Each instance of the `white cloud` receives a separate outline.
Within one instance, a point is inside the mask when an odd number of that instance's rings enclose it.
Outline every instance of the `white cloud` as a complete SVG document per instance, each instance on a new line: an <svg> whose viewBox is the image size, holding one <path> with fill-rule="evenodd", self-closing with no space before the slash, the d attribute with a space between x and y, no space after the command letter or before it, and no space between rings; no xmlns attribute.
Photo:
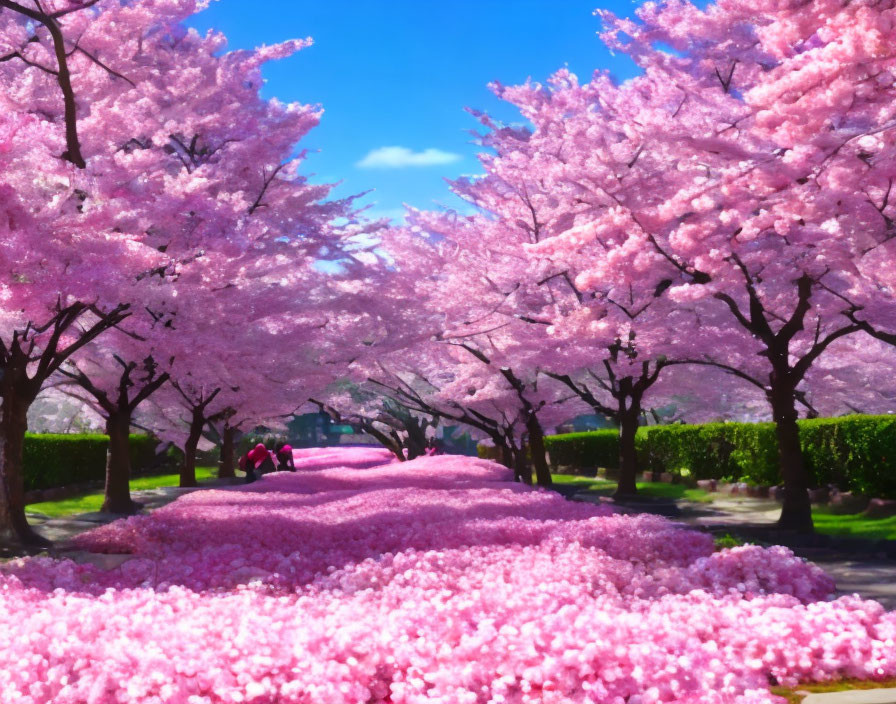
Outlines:
<svg viewBox="0 0 896 704"><path fill-rule="evenodd" d="M356 165L360 168L374 168L389 169L415 167L423 167L441 165L457 162L462 159L461 155L432 148L428 148L417 153L407 147L397 146L387 146L372 150L360 161Z"/></svg>
<svg viewBox="0 0 896 704"><path fill-rule="evenodd" d="M369 219L374 220L382 218L387 218L397 224L404 224L407 212L405 208L390 208L382 209L375 207L365 212L366 217Z"/></svg>

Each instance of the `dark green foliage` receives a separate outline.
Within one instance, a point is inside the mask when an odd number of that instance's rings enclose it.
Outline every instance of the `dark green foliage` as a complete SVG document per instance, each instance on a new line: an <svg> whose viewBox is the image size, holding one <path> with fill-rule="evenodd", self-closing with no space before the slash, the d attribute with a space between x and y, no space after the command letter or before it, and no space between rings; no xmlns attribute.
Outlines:
<svg viewBox="0 0 896 704"><path fill-rule="evenodd" d="M29 491L104 480L108 437L104 435L78 434L26 434L24 448L24 458L25 491ZM155 459L155 452L158 441L154 438L144 435L130 435L130 448L132 469L135 473L152 465Z"/></svg>
<svg viewBox="0 0 896 704"><path fill-rule="evenodd" d="M208 450L197 450L196 457L196 466L217 466L221 458L220 447L216 446Z"/></svg>
<svg viewBox="0 0 896 704"><path fill-rule="evenodd" d="M710 423L698 425L653 426L640 428L636 437L636 447L640 467L647 471L681 474L685 468L693 479L717 479L728 478L758 484L776 484L778 476L776 440L773 423Z"/></svg>
<svg viewBox="0 0 896 704"><path fill-rule="evenodd" d="M103 435L74 434L70 435L36 435L28 434L25 439L23 456L26 491L49 488L103 479L105 475L105 467L108 438Z"/></svg>
<svg viewBox="0 0 896 704"><path fill-rule="evenodd" d="M716 551L738 547L739 547L745 544L743 541L729 533L725 533L724 535L719 536L714 539L714 543Z"/></svg>
<svg viewBox="0 0 896 704"><path fill-rule="evenodd" d="M153 471L163 467L170 467L166 454L156 455L159 449L160 442L156 437L140 434L130 434L129 441L130 460L132 475L137 475L149 471ZM105 442L106 436L98 436ZM105 458L104 460L104 471L105 469Z"/></svg>
<svg viewBox="0 0 896 704"><path fill-rule="evenodd" d="M800 421L801 442L808 469L818 485L834 484L843 489L877 497L896 498L896 417L855 415L834 419L819 419Z"/></svg>
<svg viewBox="0 0 896 704"><path fill-rule="evenodd" d="M636 437L639 465L643 470L689 475L691 479L725 479L770 485L780 483L774 425L770 423L711 423L698 425L676 425L641 427ZM842 490L882 497L896 497L896 416L853 416L799 421L802 448L813 485L818 486L833 484ZM618 463L618 440L615 431L602 430L547 437L546 442L553 465L616 467Z"/></svg>
<svg viewBox="0 0 896 704"><path fill-rule="evenodd" d="M217 466L220 459L220 447L216 446L207 451L196 450L195 461L196 466ZM165 459L164 466L173 469L177 469L183 466L184 462L184 453L182 449L172 444L167 450Z"/></svg>
<svg viewBox="0 0 896 704"><path fill-rule="evenodd" d="M587 432L581 432L545 437L545 445L553 467L565 466L574 467L600 467L613 469L619 467L619 444L618 431L611 429L604 429Z"/></svg>
<svg viewBox="0 0 896 704"><path fill-rule="evenodd" d="M479 444L477 447L477 454L480 459L492 460L495 461L500 462L500 452L497 447Z"/></svg>

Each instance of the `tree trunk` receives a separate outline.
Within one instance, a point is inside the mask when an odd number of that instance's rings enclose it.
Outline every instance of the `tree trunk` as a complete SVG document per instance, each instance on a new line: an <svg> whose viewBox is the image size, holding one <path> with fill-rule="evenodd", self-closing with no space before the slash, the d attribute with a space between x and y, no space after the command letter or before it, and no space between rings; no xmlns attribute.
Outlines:
<svg viewBox="0 0 896 704"><path fill-rule="evenodd" d="M426 440L425 431L416 420L412 418L411 420L404 424L407 432L407 438L404 444L407 450L407 459L412 460L425 455L426 445Z"/></svg>
<svg viewBox="0 0 896 704"><path fill-rule="evenodd" d="M12 547L46 547L51 543L35 532L28 523L25 515L23 453L24 441L27 425L27 411L33 399L30 394L25 394L17 387L15 370L8 368L0 371L5 378L0 386L2 390L2 405L0 409L0 544Z"/></svg>
<svg viewBox="0 0 896 704"><path fill-rule="evenodd" d="M552 484L552 479L546 458L546 452L544 442L544 434L536 414L533 412L528 415L526 426L529 438L529 446L538 485L544 487L550 487Z"/></svg>
<svg viewBox="0 0 896 704"><path fill-rule="evenodd" d="M197 447L205 424L205 420L203 409L194 409L192 416L188 438L185 443L184 450L184 459L180 474L180 487L194 487L198 486L195 471Z"/></svg>
<svg viewBox="0 0 896 704"><path fill-rule="evenodd" d="M219 478L235 478L234 456L235 436L235 429L225 424L222 434L222 439L221 456L218 475Z"/></svg>
<svg viewBox="0 0 896 704"><path fill-rule="evenodd" d="M519 449L513 448L510 451L512 455L513 468L516 480L528 485L532 485L532 472L527 462L525 447Z"/></svg>
<svg viewBox="0 0 896 704"><path fill-rule="evenodd" d="M638 468L635 447L635 441L640 413L640 404L632 399L627 410L624 406L624 400L620 401L620 411L618 415L619 431L619 477L615 496L629 496L637 494L636 477Z"/></svg>
<svg viewBox="0 0 896 704"><path fill-rule="evenodd" d="M129 492L130 466L129 437L131 418L130 413L126 410L120 410L109 415L106 422L106 431L109 437L109 447L107 453L107 459L105 485L105 495L102 511L110 513L123 514L135 514L142 506L132 500Z"/></svg>
<svg viewBox="0 0 896 704"><path fill-rule="evenodd" d="M809 532L814 530L811 512L811 506L808 494L809 478L805 465L799 438L798 416L795 406L796 401L794 390L785 384L776 384L773 379L769 397L771 403L778 446L779 467L784 486L784 497L781 515L778 522L779 527Z"/></svg>
<svg viewBox="0 0 896 704"><path fill-rule="evenodd" d="M509 468L514 468L514 458L511 449L506 444L498 443L496 442L495 446L499 451L501 464Z"/></svg>
<svg viewBox="0 0 896 704"><path fill-rule="evenodd" d="M406 459L401 443L397 442L387 434L380 431L373 427L372 424L363 424L362 430L376 439L380 444L391 452L400 461L404 462Z"/></svg>

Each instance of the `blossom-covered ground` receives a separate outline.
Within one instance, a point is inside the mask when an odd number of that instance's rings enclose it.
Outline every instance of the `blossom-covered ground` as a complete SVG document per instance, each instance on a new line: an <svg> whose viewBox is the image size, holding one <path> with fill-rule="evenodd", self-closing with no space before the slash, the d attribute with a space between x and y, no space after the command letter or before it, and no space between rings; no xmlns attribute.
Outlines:
<svg viewBox="0 0 896 704"><path fill-rule="evenodd" d="M896 614L854 597L825 601L834 586L821 571L782 548L745 547L714 553L711 538L653 516L624 516L511 483L508 470L483 460L446 456L389 464L383 451L361 448L296 452L297 474L270 474L251 486L192 493L151 514L114 522L80 537L83 546L96 551L129 553L132 557L114 570L38 557L7 564L0 574L0 700L5 704L198 704L252 702L259 704L597 702L644 704L651 702L772 702L768 683L830 678L896 676Z"/></svg>

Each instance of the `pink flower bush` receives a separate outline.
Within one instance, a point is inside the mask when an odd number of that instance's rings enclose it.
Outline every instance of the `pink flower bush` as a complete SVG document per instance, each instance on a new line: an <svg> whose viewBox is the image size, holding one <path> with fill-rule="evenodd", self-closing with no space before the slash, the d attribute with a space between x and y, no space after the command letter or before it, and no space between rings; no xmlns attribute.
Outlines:
<svg viewBox="0 0 896 704"><path fill-rule="evenodd" d="M39 557L8 563L0 574L0 700L6 704L211 704L515 703L773 702L768 684L846 677L882 677L896 674L896 616L875 603L850 596L827 602L834 585L822 571L782 548L743 547L714 553L711 538L655 516L626 516L511 483L508 470L488 461L440 455L397 464L375 449L297 451L297 473L270 474L251 486L191 493L152 514L121 520L81 536L81 546L97 551L127 553L114 569Z"/></svg>

